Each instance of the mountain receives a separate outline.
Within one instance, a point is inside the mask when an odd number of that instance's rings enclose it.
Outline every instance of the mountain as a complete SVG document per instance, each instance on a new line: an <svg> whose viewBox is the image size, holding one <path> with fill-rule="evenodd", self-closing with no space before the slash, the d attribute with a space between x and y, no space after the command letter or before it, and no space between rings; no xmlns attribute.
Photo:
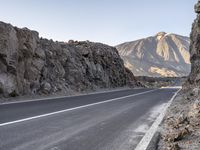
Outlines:
<svg viewBox="0 0 200 150"><path fill-rule="evenodd" d="M0 22L0 95L7 96L27 95L36 94L51 94L61 92L68 94L71 92L79 92L89 90L96 90L102 88L112 88L130 85L136 85L137 83L131 71L124 67L124 64L116 48L104 44L86 41L78 42L80 41L56 42L47 39L39 38L39 33L25 28L21 29L5 23Z"/></svg>
<svg viewBox="0 0 200 150"><path fill-rule="evenodd" d="M143 76L164 77L173 77L186 76L189 74L190 70L190 62L189 45L190 41L188 37L183 36L170 33L171 34L168 34L164 32L160 32L153 36L149 37L135 41L130 42L126 42L122 44L116 46L116 47L124 61L126 67L130 69L133 73L134 75L139 76Z"/></svg>

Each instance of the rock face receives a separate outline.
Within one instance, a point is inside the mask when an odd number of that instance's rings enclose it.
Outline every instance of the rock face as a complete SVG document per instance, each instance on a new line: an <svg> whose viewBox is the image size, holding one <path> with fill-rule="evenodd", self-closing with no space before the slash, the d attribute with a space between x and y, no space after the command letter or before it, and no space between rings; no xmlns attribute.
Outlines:
<svg viewBox="0 0 200 150"><path fill-rule="evenodd" d="M187 37L182 36L174 34L168 34L164 32L160 32L153 36L135 41L131 42L127 42L116 46L119 52L125 63L125 66L130 69L133 73L134 75L139 76L163 77L177 77L186 76L189 74L190 70L190 66L189 43L189 38Z"/></svg>
<svg viewBox="0 0 200 150"><path fill-rule="evenodd" d="M199 89L200 83L200 1L198 1L198 2L195 6L195 12L197 13L197 17L193 24L192 29L191 36L190 34L191 42L190 49L191 59L190 57L191 65L191 72L189 76L188 83L187 83L191 88L198 87Z"/></svg>
<svg viewBox="0 0 200 150"><path fill-rule="evenodd" d="M200 89L200 0L195 6L195 12L197 13L197 17L192 26L192 31L190 36L191 42L190 46L191 62L191 72L186 82L183 86L183 90L179 94L173 101L169 109L168 110L163 122L161 126L161 134L163 138L161 138L158 144L158 150L163 150L168 149L172 150L177 149L182 149L199 150L200 146ZM177 148L173 147L176 145Z"/></svg>
<svg viewBox="0 0 200 150"><path fill-rule="evenodd" d="M136 81L132 73L124 67L123 61L115 48L100 43L69 41L68 43L60 42L55 42L51 40L44 39L40 39L38 34L36 31L32 31L26 28L20 29L9 24L0 22L0 93L6 96L26 95L29 94L42 93L46 94L58 92L78 91L91 90L102 88L109 88L120 87L128 85L136 85Z"/></svg>

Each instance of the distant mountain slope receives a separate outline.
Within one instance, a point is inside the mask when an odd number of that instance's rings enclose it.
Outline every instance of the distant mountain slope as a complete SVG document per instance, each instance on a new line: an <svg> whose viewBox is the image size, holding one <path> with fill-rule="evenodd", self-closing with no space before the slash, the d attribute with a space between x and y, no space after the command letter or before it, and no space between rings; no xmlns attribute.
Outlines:
<svg viewBox="0 0 200 150"><path fill-rule="evenodd" d="M117 46L116 47L124 61L126 67L130 69L133 73L134 75L139 76L168 76L172 77L177 76L185 76L189 74L190 70L190 65L189 42L189 38L187 37L174 34L168 34L164 32L159 32L159 33L154 36L153 36L135 41L129 42L124 43Z"/></svg>

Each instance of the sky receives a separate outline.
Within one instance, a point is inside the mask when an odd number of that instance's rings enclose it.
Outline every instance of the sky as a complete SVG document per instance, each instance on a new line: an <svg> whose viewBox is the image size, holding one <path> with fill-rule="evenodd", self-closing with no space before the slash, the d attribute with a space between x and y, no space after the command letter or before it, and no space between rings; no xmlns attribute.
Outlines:
<svg viewBox="0 0 200 150"><path fill-rule="evenodd" d="M86 40L105 43L113 46L127 41L131 41L150 36L155 35L157 32L164 31L168 33L174 33L186 36L189 36L192 23L196 15L194 12L194 5L198 0L0 0L0 21L6 22L19 27L27 27L30 29L38 31L41 37L51 39L58 41L79 40Z"/></svg>

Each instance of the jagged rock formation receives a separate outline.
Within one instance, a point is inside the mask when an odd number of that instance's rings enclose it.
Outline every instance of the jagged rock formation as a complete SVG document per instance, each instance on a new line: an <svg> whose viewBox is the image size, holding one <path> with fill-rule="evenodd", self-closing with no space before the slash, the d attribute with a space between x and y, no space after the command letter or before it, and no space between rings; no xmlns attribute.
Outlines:
<svg viewBox="0 0 200 150"><path fill-rule="evenodd" d="M200 83L200 1L198 1L198 2L195 6L195 12L197 13L197 17L193 24L192 29L192 31L190 37L191 41L190 50L191 59L190 57L191 65L191 72L188 79L188 85L192 87L190 88L198 87L199 89Z"/></svg>
<svg viewBox="0 0 200 150"><path fill-rule="evenodd" d="M162 138L160 140L158 144L158 150L162 150L169 149L169 150L180 149L199 150L200 146L200 89L200 0L198 2L195 6L195 12L197 13L197 17L193 24L191 33L190 37L191 41L190 48L191 59L190 57L191 65L191 72L186 83L183 86L183 88L179 95L175 99L172 103L169 109L161 126L161 134Z"/></svg>
<svg viewBox="0 0 200 150"><path fill-rule="evenodd" d="M125 63L125 66L130 69L133 73L134 75L139 76L165 77L175 77L186 76L189 74L190 70L190 66L189 43L189 38L187 37L182 36L174 34L168 34L164 32L160 32L153 36L135 41L129 42L124 43L117 46L116 47L118 50Z"/></svg>
<svg viewBox="0 0 200 150"><path fill-rule="evenodd" d="M132 84L133 85L137 83L132 73L124 67L123 61L115 48L99 43L94 43L87 41L83 42L71 41L67 43L61 42L55 42L51 40L44 39L40 39L38 34L36 31L32 31L26 28L20 29L9 24L0 22L0 93L6 96L10 95L11 96L39 93L51 94L57 92L62 91L67 93L69 91L77 91L92 90L102 88L109 88L120 87Z"/></svg>

